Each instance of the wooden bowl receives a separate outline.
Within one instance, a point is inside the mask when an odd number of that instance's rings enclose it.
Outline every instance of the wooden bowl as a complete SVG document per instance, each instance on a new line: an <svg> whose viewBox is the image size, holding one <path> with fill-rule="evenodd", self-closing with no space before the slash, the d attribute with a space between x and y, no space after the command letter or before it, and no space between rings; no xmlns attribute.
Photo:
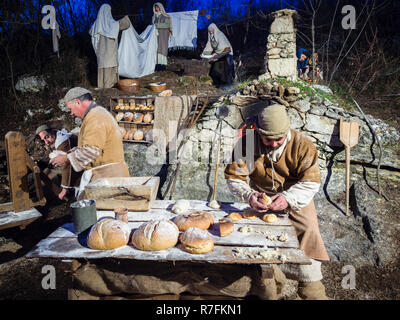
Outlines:
<svg viewBox="0 0 400 320"><path fill-rule="evenodd" d="M163 91L166 90L167 86L166 83L160 82L156 83L150 83L149 85L151 90L155 92L159 92L158 93Z"/></svg>
<svg viewBox="0 0 400 320"><path fill-rule="evenodd" d="M131 79L123 79L118 81L118 86L121 91L130 92L138 92L140 89L140 84L139 80Z"/></svg>

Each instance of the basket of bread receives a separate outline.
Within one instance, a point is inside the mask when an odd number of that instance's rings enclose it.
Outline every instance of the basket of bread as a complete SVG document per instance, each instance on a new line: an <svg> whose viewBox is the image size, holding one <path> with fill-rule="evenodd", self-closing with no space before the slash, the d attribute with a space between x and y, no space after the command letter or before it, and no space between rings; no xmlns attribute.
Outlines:
<svg viewBox="0 0 400 320"><path fill-rule="evenodd" d="M167 86L165 82L158 82L154 83L150 83L149 86L152 91L160 93L161 92L162 92L167 89Z"/></svg>
<svg viewBox="0 0 400 320"><path fill-rule="evenodd" d="M123 79L118 81L118 86L121 91L130 92L138 92L140 89L140 84L139 80L133 79Z"/></svg>

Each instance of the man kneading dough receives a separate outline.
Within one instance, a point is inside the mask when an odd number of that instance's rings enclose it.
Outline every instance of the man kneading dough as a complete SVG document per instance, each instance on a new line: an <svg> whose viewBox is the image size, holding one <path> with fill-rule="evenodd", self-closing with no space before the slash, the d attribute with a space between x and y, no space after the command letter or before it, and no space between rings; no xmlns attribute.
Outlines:
<svg viewBox="0 0 400 320"><path fill-rule="evenodd" d="M129 171L124 159L123 145L120 130L118 124L112 115L104 108L96 104L93 100L91 92L84 88L77 87L69 90L63 99L67 107L71 110L71 114L83 120L78 138L78 146L70 150L67 155L61 155L53 158L51 162L55 165L62 166L69 161L76 172L84 171L81 182L80 189L80 194L89 182L99 178L114 177L129 177Z"/></svg>
<svg viewBox="0 0 400 320"><path fill-rule="evenodd" d="M324 286L321 281L322 277L320 261L329 260L322 238L319 231L317 216L313 198L318 191L321 183L320 172L318 162L318 151L310 140L299 132L291 129L288 115L283 105L274 104L265 108L258 116L256 120L256 129L243 136L235 147L232 164L228 165L225 170L225 177L231 192L248 202L252 208L260 212L265 212L269 209L275 211L288 210L290 220L295 228L301 248L312 261L311 265L300 266L296 273L299 280L298 296L304 299L327 299ZM274 201L267 207L260 201L264 192ZM251 180L247 184L247 176ZM249 148L249 144L255 148Z"/></svg>

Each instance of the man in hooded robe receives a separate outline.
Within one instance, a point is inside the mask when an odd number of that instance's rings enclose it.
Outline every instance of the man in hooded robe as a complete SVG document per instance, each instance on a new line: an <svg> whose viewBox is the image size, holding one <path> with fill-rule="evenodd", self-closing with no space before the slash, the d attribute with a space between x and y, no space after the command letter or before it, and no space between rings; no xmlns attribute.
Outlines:
<svg viewBox="0 0 400 320"><path fill-rule="evenodd" d="M213 23L208 26L208 40L206 45L201 56L202 57L206 55L213 55L214 57L211 61L210 75L216 85L227 84L232 84L234 78L233 55L233 51L232 47L230 43L226 37L218 28L214 23Z"/></svg>
<svg viewBox="0 0 400 320"><path fill-rule="evenodd" d="M158 38L157 61L155 71L166 71L167 62L168 48L169 37L172 36L172 26L171 17L166 13L164 8L161 3L158 2L153 5L153 13L152 22L155 26L157 31Z"/></svg>
<svg viewBox="0 0 400 320"><path fill-rule="evenodd" d="M311 260L312 265L286 265L281 267L288 274L299 281L298 292L299 298L310 300L327 300L324 284L322 284L321 261L330 260L319 231L318 220L313 198L320 188L321 180L318 159L318 152L312 141L297 131L290 128L290 121L284 105L274 104L265 108L256 118L254 134L245 134L237 143L233 156L232 163L227 165L225 172L225 177L230 191L244 200L254 209L260 212L272 211L279 212L286 211L296 231L300 247ZM271 197L272 202L268 207L259 201L264 193Z"/></svg>
<svg viewBox="0 0 400 320"><path fill-rule="evenodd" d="M97 57L98 71L98 88L111 88L118 82L118 37L119 31L129 28L130 24L129 16L127 16L117 21L114 20L111 13L111 6L107 4L103 4L100 8L96 19L89 32L91 36L91 41Z"/></svg>

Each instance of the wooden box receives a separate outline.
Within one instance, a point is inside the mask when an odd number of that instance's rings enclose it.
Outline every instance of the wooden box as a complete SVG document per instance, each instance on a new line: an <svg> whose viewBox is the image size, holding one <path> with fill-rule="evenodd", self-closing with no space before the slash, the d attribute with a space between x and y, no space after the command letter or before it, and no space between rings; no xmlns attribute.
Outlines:
<svg viewBox="0 0 400 320"><path fill-rule="evenodd" d="M95 180L86 186L85 190L86 198L96 200L96 209L102 209L113 210L119 207L126 208L130 211L146 211L150 210L153 203L156 198L160 181L160 177L114 177L112 178L103 178Z"/></svg>

